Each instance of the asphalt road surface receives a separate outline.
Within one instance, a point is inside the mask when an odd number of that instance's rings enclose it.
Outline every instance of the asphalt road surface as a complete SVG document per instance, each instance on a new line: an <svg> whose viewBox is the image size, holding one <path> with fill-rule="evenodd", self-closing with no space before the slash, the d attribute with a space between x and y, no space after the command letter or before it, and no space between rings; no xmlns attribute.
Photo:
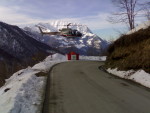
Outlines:
<svg viewBox="0 0 150 113"><path fill-rule="evenodd" d="M45 98L43 113L150 113L150 90L139 85L135 83L124 80L106 73L100 70L99 69L98 67L103 64L102 62L90 61L76 61L72 62L68 62L59 64L53 67L53 68L50 73L50 77L49 77L46 91L46 100Z"/></svg>

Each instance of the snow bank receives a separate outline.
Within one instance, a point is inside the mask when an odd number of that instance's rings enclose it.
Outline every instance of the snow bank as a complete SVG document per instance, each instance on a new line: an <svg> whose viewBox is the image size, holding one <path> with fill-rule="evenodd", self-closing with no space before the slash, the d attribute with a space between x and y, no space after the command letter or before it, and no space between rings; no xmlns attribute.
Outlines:
<svg viewBox="0 0 150 113"><path fill-rule="evenodd" d="M37 105L39 107L40 107L39 104L41 100L42 99L40 95L43 92L39 93L43 88L45 81L44 77L36 77L36 75L34 75L40 71L35 71L31 69L31 67L26 68L28 69L24 69L17 72L13 74L10 78L6 80L6 82L4 86L0 88L0 112L3 113L38 113Z"/></svg>
<svg viewBox="0 0 150 113"><path fill-rule="evenodd" d="M57 53L53 55L52 54L52 59L56 61L59 61L57 60L62 61L68 60L66 59L68 58L64 55L62 55Z"/></svg>
<svg viewBox="0 0 150 113"><path fill-rule="evenodd" d="M132 80L141 84L149 88L150 88L150 74L146 73L144 70L140 70L136 72L131 76L130 75L130 79L132 79Z"/></svg>
<svg viewBox="0 0 150 113"><path fill-rule="evenodd" d="M140 84L149 88L150 88L150 74L147 73L143 70L133 71L135 70L123 71L118 71L116 67L116 69L109 69L111 68L107 69L108 72L115 75L120 77L123 78L131 80L136 82Z"/></svg>
<svg viewBox="0 0 150 113"><path fill-rule="evenodd" d="M48 72L52 66L58 63L66 61L63 56L59 54L55 54L51 59L51 56L47 57L44 61L37 64L32 67L29 67L25 69L19 71L13 74L10 78L6 80L6 82L4 86L0 88L0 113L40 113L41 111L44 98L44 91L46 83L46 77L43 76L41 77L36 76L37 73L42 72ZM53 58L55 59L52 59Z"/></svg>
<svg viewBox="0 0 150 113"><path fill-rule="evenodd" d="M106 56L79 56L79 59L82 60L92 60L101 61L105 61L106 60Z"/></svg>

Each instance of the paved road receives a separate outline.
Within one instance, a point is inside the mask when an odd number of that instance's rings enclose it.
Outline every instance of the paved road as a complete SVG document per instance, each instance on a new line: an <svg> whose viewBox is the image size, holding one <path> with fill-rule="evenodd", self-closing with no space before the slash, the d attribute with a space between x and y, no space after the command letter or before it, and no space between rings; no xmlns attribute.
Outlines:
<svg viewBox="0 0 150 113"><path fill-rule="evenodd" d="M125 80L119 79L119 78L106 73L98 69L99 66L103 64L102 62L90 61L74 61L76 62L72 62L62 63L54 67L51 72L50 75L47 87L46 99L44 107L43 113L150 113L150 90L145 88L141 86Z"/></svg>

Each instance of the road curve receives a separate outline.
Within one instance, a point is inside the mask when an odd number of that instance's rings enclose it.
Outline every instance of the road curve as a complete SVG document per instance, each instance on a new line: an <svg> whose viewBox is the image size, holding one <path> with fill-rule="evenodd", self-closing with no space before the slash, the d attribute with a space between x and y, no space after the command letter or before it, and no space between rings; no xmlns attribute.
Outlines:
<svg viewBox="0 0 150 113"><path fill-rule="evenodd" d="M62 63L61 64L54 66L50 73L50 76L48 80L46 92L46 98L44 104L43 113L150 113L150 90L141 86L125 80L119 78L106 73L98 69L99 66L103 64L102 62L90 61L74 61L70 62Z"/></svg>

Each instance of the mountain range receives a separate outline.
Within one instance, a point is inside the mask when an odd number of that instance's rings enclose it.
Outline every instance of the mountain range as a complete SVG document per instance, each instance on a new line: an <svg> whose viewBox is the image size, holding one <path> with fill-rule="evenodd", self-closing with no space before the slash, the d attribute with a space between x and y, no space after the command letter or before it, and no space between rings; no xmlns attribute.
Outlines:
<svg viewBox="0 0 150 113"><path fill-rule="evenodd" d="M27 34L26 33L25 31L17 26L13 25L5 24L7 23L0 22L0 85L4 83L5 82L4 80L10 76L13 73L18 70L27 66L33 65L35 63L42 60L48 55L54 53L62 53L60 52L54 48L51 47L43 43L36 40Z"/></svg>
<svg viewBox="0 0 150 113"><path fill-rule="evenodd" d="M96 56L103 54L109 44L108 42L102 39L96 35L92 33L92 32L87 26L75 23L72 23L69 27L72 29L76 29L82 33L82 37L74 38L74 39L61 36L51 35L46 35L42 36L39 30L36 26L37 25L45 27L48 31L58 31L66 26L69 22L57 21L49 23L40 23L28 26L21 28L15 25L10 25L6 23L2 22L0 22L0 70L0 86L4 83L6 78L8 78L11 74L20 69L24 68L24 67L32 65L40 61L46 57L48 55L56 53L66 54L71 51L77 52L81 55Z"/></svg>
<svg viewBox="0 0 150 113"><path fill-rule="evenodd" d="M27 26L23 28L29 36L33 37L33 38L50 46L53 47L62 52L65 54L71 51L74 51L80 54L80 55L97 56L103 54L104 52L107 48L109 44L108 42L102 39L98 36L93 33L92 32L86 25L83 25L75 23L71 23L71 26L70 24L69 28L78 30L80 32L83 34L82 37L74 38L75 39L70 38L62 37L64 36L54 35L44 35L42 36L39 29L35 26L40 26L46 29L46 31L53 32L57 32L60 30L58 29L66 28L69 23L70 22L58 21L53 21L55 22L45 23L41 23L34 25Z"/></svg>

